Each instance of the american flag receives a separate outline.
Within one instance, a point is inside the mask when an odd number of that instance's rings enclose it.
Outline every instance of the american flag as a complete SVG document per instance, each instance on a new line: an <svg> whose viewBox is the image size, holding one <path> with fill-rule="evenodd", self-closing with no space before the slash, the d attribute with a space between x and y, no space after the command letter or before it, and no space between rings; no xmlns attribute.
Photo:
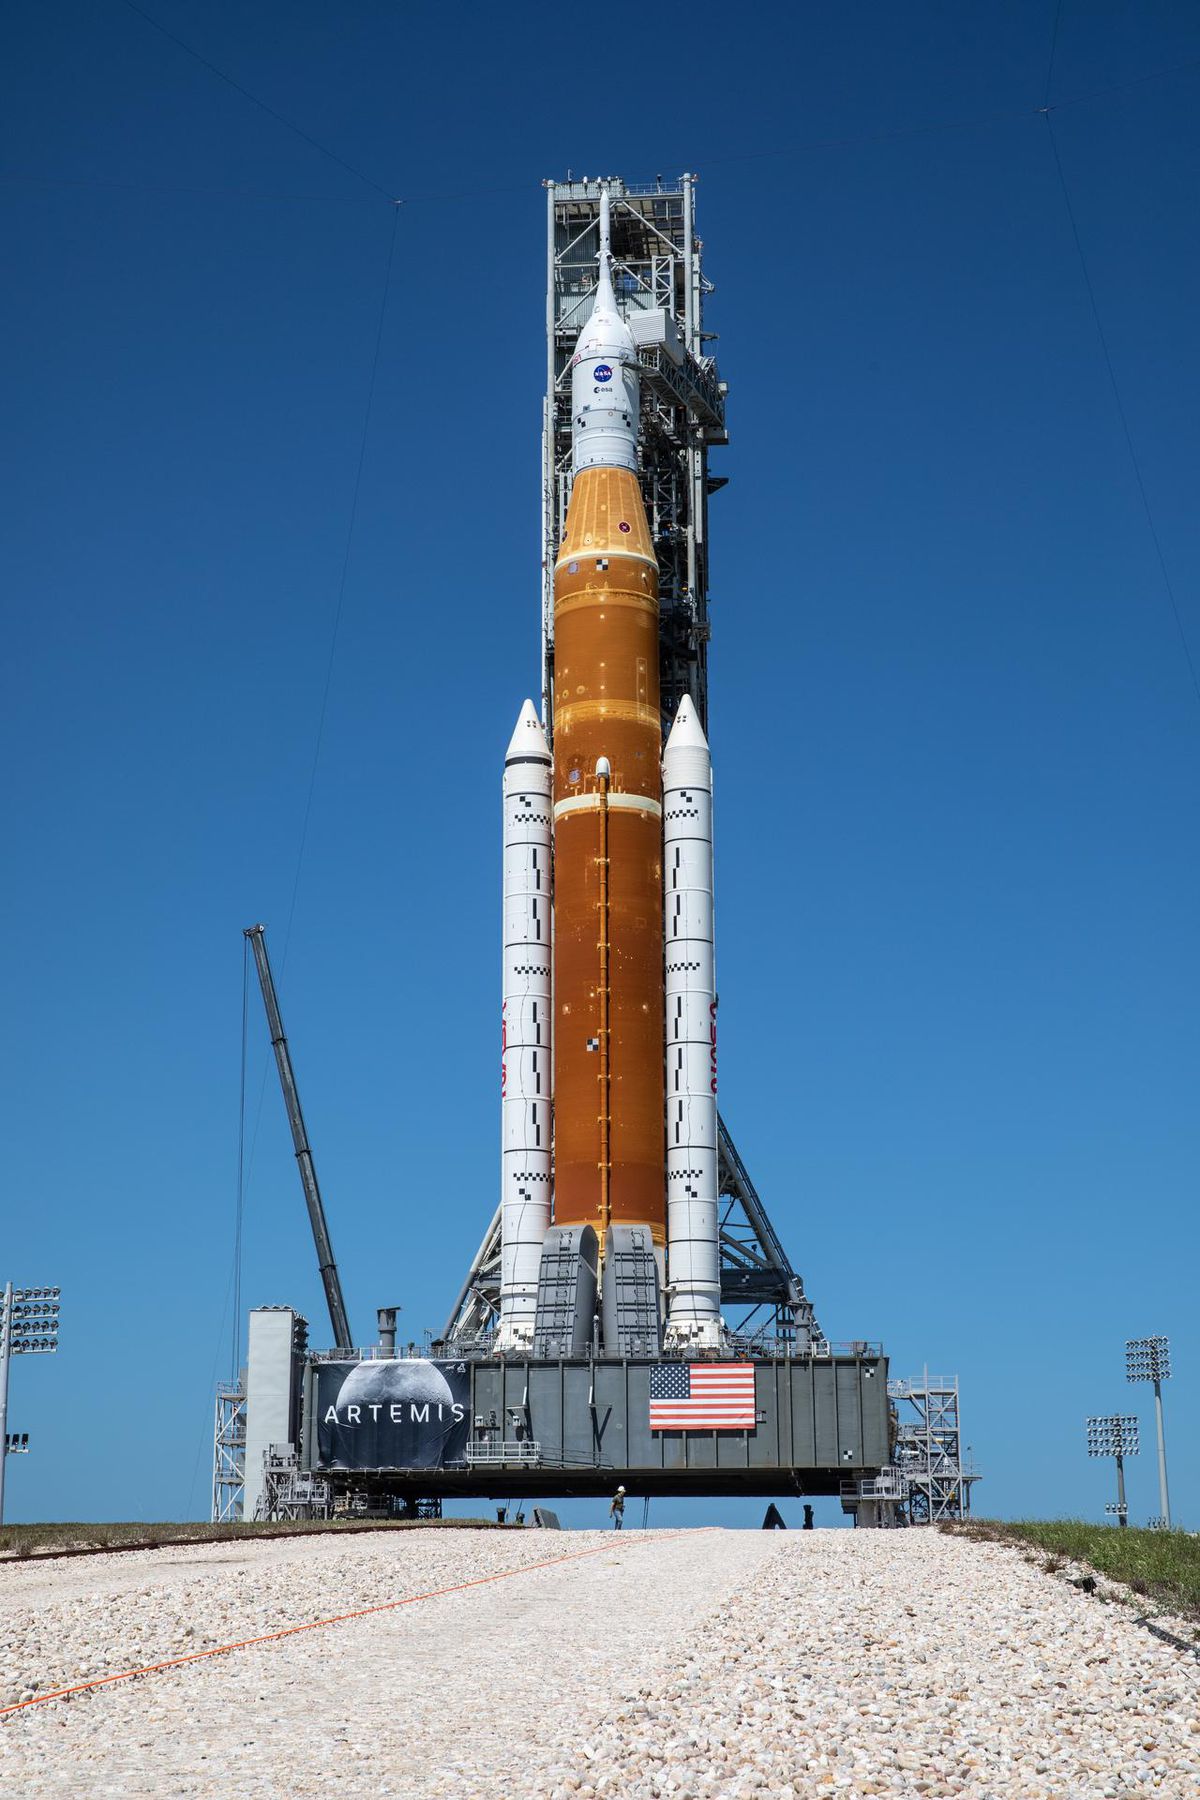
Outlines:
<svg viewBox="0 0 1200 1800"><path fill-rule="evenodd" d="M750 1363L663 1362L650 1368L649 1424L651 1430L733 1428L753 1428L756 1422L754 1365Z"/></svg>

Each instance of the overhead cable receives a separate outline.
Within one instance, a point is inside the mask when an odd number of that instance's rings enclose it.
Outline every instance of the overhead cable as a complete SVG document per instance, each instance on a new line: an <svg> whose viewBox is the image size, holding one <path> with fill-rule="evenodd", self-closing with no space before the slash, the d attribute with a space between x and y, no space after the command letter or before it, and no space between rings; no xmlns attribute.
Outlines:
<svg viewBox="0 0 1200 1800"><path fill-rule="evenodd" d="M387 261L374 342L348 522L318 718L280 964L281 974L286 966L304 859L324 736L357 517L368 436L375 395L382 342L391 287L400 214L398 206L393 211ZM253 1167L265 1099L269 1063L264 1063L246 1167L245 1184Z"/></svg>
<svg viewBox="0 0 1200 1800"><path fill-rule="evenodd" d="M1196 699L1200 703L1200 681L1154 516L1137 450L1135 445L1083 245L1059 150L1052 117L1053 107L1042 108L1046 122L1054 163L1075 248L1115 406L1147 525Z"/></svg>
<svg viewBox="0 0 1200 1800"><path fill-rule="evenodd" d="M285 967L305 851L317 775L322 748L339 633L344 607L348 575L356 525L368 437L375 395L380 355L392 278L399 219L398 207L394 212L362 425L350 508L311 770L303 817L299 847L280 966Z"/></svg>
<svg viewBox="0 0 1200 1800"><path fill-rule="evenodd" d="M133 0L124 0L124 4L136 15L200 64L216 77L307 144L390 202L396 198L369 176L272 107L170 30Z"/></svg>
<svg viewBox="0 0 1200 1800"><path fill-rule="evenodd" d="M233 1256L233 1298L231 1380L237 1381L240 1365L244 1203L245 1187L245 1143L248 1028L249 942L243 935L243 947L238 1144Z"/></svg>
<svg viewBox="0 0 1200 1800"><path fill-rule="evenodd" d="M1008 108L970 116L854 134L812 139L787 145L705 157L706 168L744 160L781 160L809 153L896 142L907 138L977 129L991 124L1035 119L1049 112L1087 104L1137 87L1200 69L1199 58L1059 99L1052 106ZM477 203L481 197L502 197L529 193L533 180L453 191L424 191L395 196L225 74L160 25L131 0L123 0L126 5L281 124L364 183L371 193L394 205ZM0 181L35 185L279 202L346 203L346 196L128 181L95 177L62 177L12 169L0 171Z"/></svg>

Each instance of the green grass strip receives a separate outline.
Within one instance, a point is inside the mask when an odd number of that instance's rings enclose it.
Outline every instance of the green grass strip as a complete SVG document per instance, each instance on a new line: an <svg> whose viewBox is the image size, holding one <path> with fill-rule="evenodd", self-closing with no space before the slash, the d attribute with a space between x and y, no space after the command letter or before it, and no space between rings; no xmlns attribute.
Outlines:
<svg viewBox="0 0 1200 1800"><path fill-rule="evenodd" d="M355 1534L368 1530L511 1529L490 1518L454 1518L439 1520L366 1520L350 1517L328 1521L239 1522L216 1524L208 1522L121 1522L105 1523L71 1522L6 1526L0 1532L0 1558L19 1559L70 1552L162 1547L313 1534Z"/></svg>
<svg viewBox="0 0 1200 1800"><path fill-rule="evenodd" d="M1026 1520L1010 1522L979 1519L948 1527L953 1535L1034 1548L1047 1552L1047 1567L1069 1561L1082 1563L1109 1579L1129 1585L1134 1594L1155 1599L1182 1616L1200 1620L1200 1537L1181 1531L1167 1532L1091 1524L1080 1520Z"/></svg>

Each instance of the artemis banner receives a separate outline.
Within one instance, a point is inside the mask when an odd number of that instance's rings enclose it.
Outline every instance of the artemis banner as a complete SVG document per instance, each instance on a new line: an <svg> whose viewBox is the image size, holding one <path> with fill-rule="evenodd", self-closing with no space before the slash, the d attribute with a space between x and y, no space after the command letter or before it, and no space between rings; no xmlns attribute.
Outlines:
<svg viewBox="0 0 1200 1800"><path fill-rule="evenodd" d="M434 1469L464 1461L469 1428L470 1376L466 1363L405 1359L317 1364L314 1395L317 1423L318 1460L321 1467L348 1469Z"/></svg>

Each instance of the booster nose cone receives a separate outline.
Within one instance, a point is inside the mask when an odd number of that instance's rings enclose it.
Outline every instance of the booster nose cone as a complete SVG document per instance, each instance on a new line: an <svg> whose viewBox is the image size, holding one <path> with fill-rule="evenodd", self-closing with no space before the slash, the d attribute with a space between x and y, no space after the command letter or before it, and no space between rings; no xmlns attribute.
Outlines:
<svg viewBox="0 0 1200 1800"><path fill-rule="evenodd" d="M536 760L549 764L551 760L544 729L531 699L525 699L505 755L505 766L519 761Z"/></svg>
<svg viewBox="0 0 1200 1800"><path fill-rule="evenodd" d="M664 755L671 750L692 749L709 750L708 742L700 722L695 704L689 695L685 694L678 707L664 750Z"/></svg>
<svg viewBox="0 0 1200 1800"><path fill-rule="evenodd" d="M711 792L711 753L694 701L686 694L679 705L663 750L662 763L664 787L693 786Z"/></svg>
<svg viewBox="0 0 1200 1800"><path fill-rule="evenodd" d="M637 436L640 401L637 352L630 331L618 310L612 282L610 200L606 185L601 193L597 287L591 316L581 330L571 365L573 453L575 471L598 466L637 469Z"/></svg>

